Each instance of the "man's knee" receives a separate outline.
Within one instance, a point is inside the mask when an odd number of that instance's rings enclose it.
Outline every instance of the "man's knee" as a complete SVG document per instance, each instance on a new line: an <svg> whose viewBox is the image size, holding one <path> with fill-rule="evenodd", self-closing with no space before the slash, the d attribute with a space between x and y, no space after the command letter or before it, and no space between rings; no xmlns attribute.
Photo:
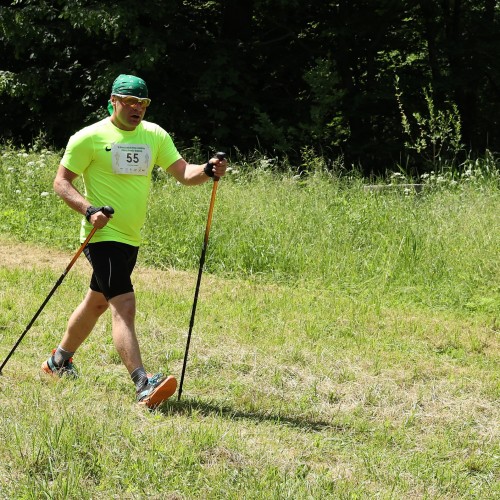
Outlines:
<svg viewBox="0 0 500 500"><path fill-rule="evenodd" d="M94 291L90 291L85 298L84 303L84 308L92 314L96 316L100 316L108 309L109 305L103 294Z"/></svg>
<svg viewBox="0 0 500 500"><path fill-rule="evenodd" d="M109 300L109 305L111 309L113 316L121 318L126 322L133 321L135 317L136 307L135 295L132 291L131 293L122 294L113 298Z"/></svg>

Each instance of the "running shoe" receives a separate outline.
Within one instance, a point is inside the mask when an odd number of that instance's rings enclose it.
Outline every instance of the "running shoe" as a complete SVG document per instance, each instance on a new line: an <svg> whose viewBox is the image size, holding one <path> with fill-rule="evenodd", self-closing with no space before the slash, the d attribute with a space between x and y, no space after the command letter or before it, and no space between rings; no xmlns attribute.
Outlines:
<svg viewBox="0 0 500 500"><path fill-rule="evenodd" d="M146 406L151 409L155 408L164 401L173 395L177 388L177 380L172 376L165 377L160 373L159 373L148 378L148 382L143 388L143 389L137 392L137 404Z"/></svg>
<svg viewBox="0 0 500 500"><path fill-rule="evenodd" d="M64 362L62 366L55 365L54 360L54 355L57 349L53 349L51 357L42 363L41 370L45 373L54 376L62 377L65 376L74 379L78 378L78 374L74 366L72 358Z"/></svg>

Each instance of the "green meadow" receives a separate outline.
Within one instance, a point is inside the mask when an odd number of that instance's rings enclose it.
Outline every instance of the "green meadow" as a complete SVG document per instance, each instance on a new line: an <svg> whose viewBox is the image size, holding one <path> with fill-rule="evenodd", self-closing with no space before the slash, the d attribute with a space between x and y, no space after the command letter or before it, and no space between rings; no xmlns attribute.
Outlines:
<svg viewBox="0 0 500 500"><path fill-rule="evenodd" d="M80 379L55 381L40 374L40 366L60 339L68 317L87 290L91 270L82 256L67 276L3 370L0 380L0 498L13 499L366 499L499 499L500 495L500 178L493 158L464 164L460 171L433 173L420 180L419 191L404 186L411 181L396 173L373 182L384 189L371 189L355 171L328 172L319 157L304 163L301 173L258 154L250 158L231 157L231 171L219 183L182 397L175 396L152 412L135 405L134 387L112 345L109 316L103 316L92 335L74 356ZM48 150L25 151L3 146L0 157L0 357L3 361L77 250L80 218L53 193L52 182L61 154ZM191 188L181 186L163 172L155 171L143 244L134 278L138 304L137 329L147 369L180 376L212 184ZM191 150L186 159L202 162Z"/></svg>

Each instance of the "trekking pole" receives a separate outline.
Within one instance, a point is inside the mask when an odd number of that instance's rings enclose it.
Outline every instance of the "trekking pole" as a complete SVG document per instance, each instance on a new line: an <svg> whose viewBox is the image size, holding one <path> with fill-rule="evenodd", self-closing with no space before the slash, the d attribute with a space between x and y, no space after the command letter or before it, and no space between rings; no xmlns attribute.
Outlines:
<svg viewBox="0 0 500 500"><path fill-rule="evenodd" d="M181 377L178 393L178 401L180 401L182 393L183 384L187 362L191 336L193 328L202 274L209 237L210 230L214 206L219 179L218 177L214 176L212 191L203 243L202 250L200 258L198 274L195 291L187 339ZM224 160L227 154L220 152L215 155L220 160Z"/></svg>
<svg viewBox="0 0 500 500"><path fill-rule="evenodd" d="M2 370L21 342L26 334L30 329L50 299L64 279L86 246L93 236L97 229L94 226L91 231L74 256L50 292L21 335L0 367L0 375L2 375ZM114 213L114 209L109 206L105 206L100 210L108 217Z"/></svg>

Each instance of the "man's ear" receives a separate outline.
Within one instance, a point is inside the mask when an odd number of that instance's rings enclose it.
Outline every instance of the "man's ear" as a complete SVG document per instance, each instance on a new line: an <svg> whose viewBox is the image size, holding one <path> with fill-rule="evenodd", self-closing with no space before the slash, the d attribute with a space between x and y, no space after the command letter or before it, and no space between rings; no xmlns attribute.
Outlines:
<svg viewBox="0 0 500 500"><path fill-rule="evenodd" d="M117 100L116 96L111 96L110 99L111 104L112 108L112 112L111 111L110 109L110 114L111 114L116 111L116 104Z"/></svg>

